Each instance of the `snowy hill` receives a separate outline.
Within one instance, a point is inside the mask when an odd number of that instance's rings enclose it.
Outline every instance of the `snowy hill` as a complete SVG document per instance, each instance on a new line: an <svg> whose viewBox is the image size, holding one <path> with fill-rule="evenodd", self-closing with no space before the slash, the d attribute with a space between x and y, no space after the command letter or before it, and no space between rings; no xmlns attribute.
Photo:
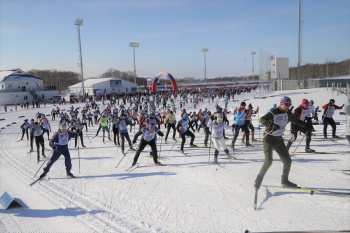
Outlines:
<svg viewBox="0 0 350 233"><path fill-rule="evenodd" d="M5 190L20 202L24 207L5 210L0 206L0 232L243 232L247 230L251 232L325 230L331 231L342 230L350 230L350 202L349 195L329 195L329 193L317 192L312 196L308 190L295 190L261 187L259 191L257 211L253 209L254 193L254 181L264 160L261 141L242 153L247 148L240 143L241 136L237 139L235 152L230 150L231 154L239 155L236 160L229 161L221 150L219 156L219 163L225 164L225 168L212 164L214 149L210 148L210 161L208 148L185 148L188 157L180 153L180 137L176 143L169 138L166 144L163 139L158 138L158 150L162 159L160 161L168 166L154 166L147 146L139 159L140 167L130 172L124 172L131 165L135 152L129 151L118 168L114 168L123 156L119 147L110 142L102 143L102 132L95 138L97 127L91 127L88 132L83 131L86 148L74 149L74 141L69 143L73 166L72 173L79 177L76 179L66 178L63 156L55 163L48 174L48 179L39 182L32 186L28 185L44 161L36 162L36 152L28 153L30 149L26 140L17 142L21 136L19 127L25 118L32 119L39 110L32 109L0 114L0 146L0 196ZM316 133L311 142L311 148L328 154L310 154L304 153L305 140L301 142L303 135L299 136L292 146L290 152L296 150L292 158L293 163L289 178L300 186L340 192L350 193L350 148L346 140L331 141L323 139L323 125L315 125ZM230 102L228 108L233 109L243 100L255 107L260 106L260 113L253 118L253 126L259 126L258 118L265 114L284 95L289 95L295 107L305 98L314 100L316 106L321 106L333 98L338 106L346 102L346 97L321 88L316 89L282 92L277 92L263 99L254 99L255 93L236 95L234 102ZM274 152L274 162L264 178L263 185L279 185L283 166L278 155ZM340 123L337 127L337 135L344 137L346 116L339 113L343 110L335 110L334 119ZM196 132L195 144L203 146L204 134L203 130ZM208 107L208 110L215 111L215 103L208 103L207 99L195 109ZM232 138L232 132L226 129L226 144L230 145ZM53 105L38 109L46 114L50 114ZM58 128L58 120L50 122L54 133ZM262 137L263 128L255 133L258 139ZM189 111L193 111L193 105L189 103L184 107ZM284 139L289 139L289 131L285 131ZM71 105L59 106L67 111ZM177 119L180 119L180 111L178 107ZM233 115L228 118L232 125ZM131 132L129 137L133 138L135 132ZM330 125L327 134L332 134ZM83 105L76 103L75 108ZM162 125L161 131L167 132ZM45 147L50 149L46 140ZM189 146L189 138L185 145ZM37 176L43 172L41 168Z"/></svg>

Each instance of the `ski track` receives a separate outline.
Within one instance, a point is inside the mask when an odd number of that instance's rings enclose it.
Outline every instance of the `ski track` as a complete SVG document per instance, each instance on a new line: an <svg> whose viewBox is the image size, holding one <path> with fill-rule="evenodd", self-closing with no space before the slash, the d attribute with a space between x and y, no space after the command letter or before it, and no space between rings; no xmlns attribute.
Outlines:
<svg viewBox="0 0 350 233"><path fill-rule="evenodd" d="M46 197L55 196L55 199L51 199L56 205L61 207L68 206L76 206L86 211L87 213L95 211L107 212L104 207L84 196L74 192L66 187L65 184L61 185L51 179L47 181L44 180L40 182L40 185L36 184L32 187L37 191ZM95 231L100 232L108 231L125 232L141 232L144 230L141 226L137 226L138 222L127 223L126 218L116 216L113 212L109 212L113 219L113 222L108 220L109 216L100 216L97 214L90 216L90 214L76 216L81 222L90 227ZM5 136L2 145L2 150L1 155L7 163L13 166L7 166L18 178L27 183L33 173L29 168L22 164L8 153L7 149L9 146L10 138ZM76 178L71 180L76 182ZM66 198L68 194L69 198ZM117 221L120 224L116 224Z"/></svg>

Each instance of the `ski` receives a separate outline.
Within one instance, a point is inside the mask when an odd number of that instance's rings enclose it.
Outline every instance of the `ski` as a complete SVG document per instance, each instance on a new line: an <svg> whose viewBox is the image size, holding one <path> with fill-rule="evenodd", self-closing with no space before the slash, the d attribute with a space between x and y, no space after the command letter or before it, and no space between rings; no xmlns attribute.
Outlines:
<svg viewBox="0 0 350 233"><path fill-rule="evenodd" d="M257 210L257 205L258 193L258 189L256 189L255 192L254 205L254 210Z"/></svg>
<svg viewBox="0 0 350 233"><path fill-rule="evenodd" d="M309 230L311 231L305 230L307 231L283 231L285 233L329 233L346 232L350 232L347 230ZM263 233L263 232L257 231L251 231L247 230L243 232L246 233ZM264 232L265 233L280 233L281 231L264 231Z"/></svg>
<svg viewBox="0 0 350 233"><path fill-rule="evenodd" d="M164 166L171 167L178 167L178 165L166 164L162 164L162 165L147 163L146 166L149 167L160 167Z"/></svg>
<svg viewBox="0 0 350 233"><path fill-rule="evenodd" d="M28 185L31 186L44 178L45 176L41 178L40 177Z"/></svg>
<svg viewBox="0 0 350 233"><path fill-rule="evenodd" d="M125 172L130 172L134 170L140 166L139 162L138 164L137 162L136 164L132 166L125 170Z"/></svg>
<svg viewBox="0 0 350 233"><path fill-rule="evenodd" d="M305 187L287 187L279 186L267 185L263 185L261 186L269 188L284 189L290 189L304 191L308 191L312 196L315 193L322 193L326 194L326 193L330 194L339 195L350 195L350 192L340 192L329 190L324 190L315 188Z"/></svg>
<svg viewBox="0 0 350 233"><path fill-rule="evenodd" d="M315 151L313 152L303 152L301 153L310 154L338 154L334 152L327 152Z"/></svg>

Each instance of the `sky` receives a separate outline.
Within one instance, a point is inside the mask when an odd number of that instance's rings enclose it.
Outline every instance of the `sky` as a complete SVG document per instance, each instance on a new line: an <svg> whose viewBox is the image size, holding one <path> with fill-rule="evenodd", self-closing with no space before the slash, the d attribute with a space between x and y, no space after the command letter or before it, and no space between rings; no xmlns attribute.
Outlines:
<svg viewBox="0 0 350 233"><path fill-rule="evenodd" d="M190 77L203 79L205 67L207 77L252 75L253 57L250 52L255 51L254 62L255 75L266 56L260 56L259 51L278 57L288 57L291 68L298 65L298 0L281 1L277 0L141 0L63 0L57 1L35 0L0 0L0 70L19 68L25 71L33 69L53 69L80 73L80 64L77 27L75 23L76 17L85 20L80 28L84 78L97 77L112 68L122 71L134 71L133 48L128 46L131 41L141 44L135 51L136 72L139 77L154 77L159 72L169 72L176 78ZM312 63L324 63L328 61L341 61L350 58L350 0L304 0L302 19L302 57L301 64ZM202 48L208 48L205 64Z"/></svg>

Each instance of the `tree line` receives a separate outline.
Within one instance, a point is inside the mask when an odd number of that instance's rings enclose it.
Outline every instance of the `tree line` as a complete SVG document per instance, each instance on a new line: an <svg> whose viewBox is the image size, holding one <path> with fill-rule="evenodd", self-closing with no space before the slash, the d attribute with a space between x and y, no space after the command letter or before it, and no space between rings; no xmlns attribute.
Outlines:
<svg viewBox="0 0 350 233"><path fill-rule="evenodd" d="M339 62L327 62L323 64L306 64L301 66L301 79L310 79L341 76L346 75L350 75L350 59ZM28 73L44 80L44 87L53 87L61 93L66 90L70 86L75 84L81 82L81 74L69 71L47 70L43 70L31 69ZM129 71L121 71L111 68L99 76L100 78L115 77L135 83L135 77L133 72ZM218 77L207 79L207 82L225 82L247 80L252 80L252 76L244 76L238 77L234 76L224 77ZM194 79L193 77L183 77L185 78L176 77L177 84L188 83L203 82L203 80ZM297 80L297 67L290 67L289 70L290 80ZM136 84L142 87L147 85L147 77L136 77ZM161 84L168 83L168 79L160 80ZM260 76L255 75L253 79L258 80Z"/></svg>

